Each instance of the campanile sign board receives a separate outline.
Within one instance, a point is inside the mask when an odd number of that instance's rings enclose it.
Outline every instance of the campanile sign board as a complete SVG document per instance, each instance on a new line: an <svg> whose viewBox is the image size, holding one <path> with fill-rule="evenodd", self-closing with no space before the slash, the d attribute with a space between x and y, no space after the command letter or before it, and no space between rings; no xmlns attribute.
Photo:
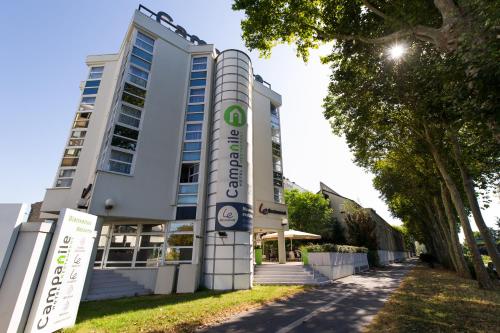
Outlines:
<svg viewBox="0 0 500 333"><path fill-rule="evenodd" d="M248 190L248 179L250 178L248 164L249 155L248 146L248 131L249 131L247 119L249 109L243 105L225 101L222 103L223 109L222 121L220 126L219 167L219 183L221 188L217 193L216 216L216 230L227 230L250 231L252 227L253 212Z"/></svg>
<svg viewBox="0 0 500 333"><path fill-rule="evenodd" d="M89 264L91 254L96 235L95 228L97 217L92 215L70 209L65 209L61 211L49 250L30 313L26 327L24 332L53 332L59 329L74 325Z"/></svg>

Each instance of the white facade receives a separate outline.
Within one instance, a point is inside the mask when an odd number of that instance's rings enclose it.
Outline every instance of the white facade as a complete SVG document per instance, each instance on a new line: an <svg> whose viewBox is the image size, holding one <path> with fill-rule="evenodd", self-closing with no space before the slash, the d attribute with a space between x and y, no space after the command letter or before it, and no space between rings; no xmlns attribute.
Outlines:
<svg viewBox="0 0 500 333"><path fill-rule="evenodd" d="M42 208L45 218L55 218L62 208L76 208L99 216L100 234L94 266L99 269L125 270L174 264L193 265L197 281L212 289L246 289L252 286L253 262L253 238L255 232L276 231L282 234L287 228L283 191L279 113L282 98L259 76L254 76L250 58L243 52L236 50L219 51L174 23L168 15L161 12L156 14L141 6L134 15L118 54L88 56L89 76L82 84L82 95L53 188L47 189ZM228 202L231 207L242 208L234 225L221 223L217 208L226 207ZM238 113L224 123L224 114L240 108L245 117L245 124L239 124ZM238 190L238 195L229 199L224 197L227 190ZM155 275L155 270L148 269L144 274ZM237 159L233 150L239 147ZM231 138L238 131L239 138ZM239 228L242 222L247 228Z"/></svg>

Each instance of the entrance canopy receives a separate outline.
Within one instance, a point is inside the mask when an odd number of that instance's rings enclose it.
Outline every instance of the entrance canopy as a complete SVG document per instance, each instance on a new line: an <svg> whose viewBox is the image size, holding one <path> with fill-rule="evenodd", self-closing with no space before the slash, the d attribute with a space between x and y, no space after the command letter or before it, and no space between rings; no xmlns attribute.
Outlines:
<svg viewBox="0 0 500 333"><path fill-rule="evenodd" d="M291 229L284 232L284 235L286 239L321 239L321 236L319 235L314 234ZM272 233L266 235L262 237L262 240L277 240L278 238L278 233Z"/></svg>

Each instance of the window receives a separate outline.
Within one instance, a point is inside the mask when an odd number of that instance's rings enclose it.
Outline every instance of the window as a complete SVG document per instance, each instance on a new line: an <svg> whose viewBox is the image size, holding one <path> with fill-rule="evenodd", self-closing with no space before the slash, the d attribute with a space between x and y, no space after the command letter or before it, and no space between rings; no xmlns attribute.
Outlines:
<svg viewBox="0 0 500 333"><path fill-rule="evenodd" d="M86 131L82 130L78 131L80 130L73 130L71 133L71 138L84 138L86 134Z"/></svg>
<svg viewBox="0 0 500 333"><path fill-rule="evenodd" d="M181 167L180 183L198 183L199 165L198 163L183 163Z"/></svg>
<svg viewBox="0 0 500 333"><path fill-rule="evenodd" d="M203 113L188 113L186 117L186 121L203 121L204 115Z"/></svg>
<svg viewBox="0 0 500 333"><path fill-rule="evenodd" d="M131 94L138 96L142 98L145 98L146 92L146 90L139 88L128 83L125 83L124 90L125 91Z"/></svg>
<svg viewBox="0 0 500 333"><path fill-rule="evenodd" d="M135 262L135 267L153 267L158 266L161 260L163 253L163 249L165 234L165 224L143 224L140 239L139 245Z"/></svg>
<svg viewBox="0 0 500 333"><path fill-rule="evenodd" d="M129 174L131 172L131 168L133 159L133 155L131 154L116 150L111 150L111 152L109 162L109 170L112 171L116 172Z"/></svg>
<svg viewBox="0 0 500 333"><path fill-rule="evenodd" d="M206 79L194 79L190 80L190 86L205 86L206 84Z"/></svg>
<svg viewBox="0 0 500 333"><path fill-rule="evenodd" d="M205 88L193 88L195 89L190 89L190 94L191 96L200 95L204 96L205 94Z"/></svg>
<svg viewBox="0 0 500 333"><path fill-rule="evenodd" d="M189 220L197 218L196 217L197 206L182 206L181 207L177 207L176 212L176 220Z"/></svg>
<svg viewBox="0 0 500 333"><path fill-rule="evenodd" d="M272 141L276 143L280 144L280 130L275 128L271 128Z"/></svg>
<svg viewBox="0 0 500 333"><path fill-rule="evenodd" d="M123 101L136 106L140 107L144 107L144 99L131 95L123 91L122 98Z"/></svg>
<svg viewBox="0 0 500 333"><path fill-rule="evenodd" d="M192 72L191 74L191 78L193 79L206 78L207 76L207 72L205 71L199 71L197 72Z"/></svg>
<svg viewBox="0 0 500 333"><path fill-rule="evenodd" d="M147 85L147 81L143 79L137 77L131 74L128 74L128 80L133 83L143 87L145 88Z"/></svg>
<svg viewBox="0 0 500 333"><path fill-rule="evenodd" d="M206 70L207 68L207 57L196 57L198 58L193 58L192 64L193 62L192 69L193 71L200 70Z"/></svg>
<svg viewBox="0 0 500 333"><path fill-rule="evenodd" d="M68 158L64 157L62 160L61 165L62 167L73 166L77 166L79 158Z"/></svg>
<svg viewBox="0 0 500 333"><path fill-rule="evenodd" d="M129 81L133 82L134 83L143 87L146 87L149 74L146 72L136 67L132 66L130 66L129 74L128 77Z"/></svg>
<svg viewBox="0 0 500 333"><path fill-rule="evenodd" d="M97 67L91 67L90 73L88 78L91 79L98 79L102 77L103 71L104 70L104 66L101 66Z"/></svg>
<svg viewBox="0 0 500 333"><path fill-rule="evenodd" d="M101 81L99 80L90 80L92 81L87 81L85 85L86 89L88 87L99 87Z"/></svg>
<svg viewBox="0 0 500 333"><path fill-rule="evenodd" d="M273 142L272 143L272 151L273 155L280 156L281 156L281 148L280 144Z"/></svg>
<svg viewBox="0 0 500 333"><path fill-rule="evenodd" d="M274 187L274 201L277 203L284 203L283 194L283 189L280 187Z"/></svg>
<svg viewBox="0 0 500 333"><path fill-rule="evenodd" d="M186 142L188 143L184 143L183 152L183 161L196 161L200 160L200 158L201 142Z"/></svg>
<svg viewBox="0 0 500 333"><path fill-rule="evenodd" d="M73 128L87 128L89 123L89 120L91 116L91 112L80 112L76 114L75 119L73 124Z"/></svg>
<svg viewBox="0 0 500 333"><path fill-rule="evenodd" d="M190 96L189 101L189 103L203 103L204 101L204 96Z"/></svg>
<svg viewBox="0 0 500 333"><path fill-rule="evenodd" d="M135 64L136 65L145 69L150 70L151 68L151 64L133 55L131 57L131 63Z"/></svg>
<svg viewBox="0 0 500 333"><path fill-rule="evenodd" d="M126 138L121 138L117 136L113 136L112 138L111 145L117 147L125 149L134 151L136 150L137 142L132 140L124 139Z"/></svg>
<svg viewBox="0 0 500 333"><path fill-rule="evenodd" d="M82 104L87 104L94 105L95 103L96 97L83 97L81 103Z"/></svg>
<svg viewBox="0 0 500 333"><path fill-rule="evenodd" d="M138 225L112 225L111 235L109 241L108 251L106 261L106 267L131 267L134 259L134 251L137 244L138 232Z"/></svg>
<svg viewBox="0 0 500 333"><path fill-rule="evenodd" d="M202 128L202 124L187 124L186 127L185 139L188 140L201 140L202 135L201 134Z"/></svg>
<svg viewBox="0 0 500 333"><path fill-rule="evenodd" d="M150 63L152 62L152 58L153 58L151 54L134 46L132 50L132 54L149 62Z"/></svg>
<svg viewBox="0 0 500 333"><path fill-rule="evenodd" d="M149 75L148 72L142 70L134 66L130 66L130 73L145 80L148 80Z"/></svg>
<svg viewBox="0 0 500 333"><path fill-rule="evenodd" d="M98 90L98 88L85 88L83 91L83 95L90 95L97 94Z"/></svg>
<svg viewBox="0 0 500 333"><path fill-rule="evenodd" d="M135 140L137 140L139 133L137 130L131 129L130 128L118 125L116 125L114 130L114 134L117 135Z"/></svg>
<svg viewBox="0 0 500 333"><path fill-rule="evenodd" d="M59 172L55 187L71 187L73 179L76 169L61 169Z"/></svg>
<svg viewBox="0 0 500 333"><path fill-rule="evenodd" d="M206 63L204 64L193 64L192 69L193 70L205 70L207 69L207 65Z"/></svg>
<svg viewBox="0 0 500 333"><path fill-rule="evenodd" d="M204 105L188 105L187 111L188 113L193 112L203 112L204 110Z"/></svg>
<svg viewBox="0 0 500 333"><path fill-rule="evenodd" d="M191 184L189 185L180 185L179 188L179 194L194 194L198 192L198 184Z"/></svg>
<svg viewBox="0 0 500 333"><path fill-rule="evenodd" d="M281 159L280 157L273 156L273 171L282 172L282 168Z"/></svg>
<svg viewBox="0 0 500 333"><path fill-rule="evenodd" d="M71 149L66 149L65 152L64 157L78 157L80 155L81 149L79 148L69 148Z"/></svg>
<svg viewBox="0 0 500 333"><path fill-rule="evenodd" d="M192 256L194 240L194 228L192 222L171 222L168 229L166 241L167 246L166 251L164 258L166 262L188 262L192 260Z"/></svg>
<svg viewBox="0 0 500 333"><path fill-rule="evenodd" d="M147 43L151 45L154 45L154 39L139 31L138 30L137 37L137 38L142 40Z"/></svg>
<svg viewBox="0 0 500 333"><path fill-rule="evenodd" d="M84 140L85 139L70 139L68 145L71 146L83 146Z"/></svg>

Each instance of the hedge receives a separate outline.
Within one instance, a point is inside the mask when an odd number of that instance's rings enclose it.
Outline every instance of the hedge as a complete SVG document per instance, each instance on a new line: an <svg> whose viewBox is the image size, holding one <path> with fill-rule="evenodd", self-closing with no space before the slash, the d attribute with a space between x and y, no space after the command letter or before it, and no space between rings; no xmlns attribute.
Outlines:
<svg viewBox="0 0 500 333"><path fill-rule="evenodd" d="M315 252L327 252L350 253L367 253L368 249L364 247L360 247L345 245L339 245L327 243L323 244L315 244L307 245L300 248L306 250L310 253Z"/></svg>

